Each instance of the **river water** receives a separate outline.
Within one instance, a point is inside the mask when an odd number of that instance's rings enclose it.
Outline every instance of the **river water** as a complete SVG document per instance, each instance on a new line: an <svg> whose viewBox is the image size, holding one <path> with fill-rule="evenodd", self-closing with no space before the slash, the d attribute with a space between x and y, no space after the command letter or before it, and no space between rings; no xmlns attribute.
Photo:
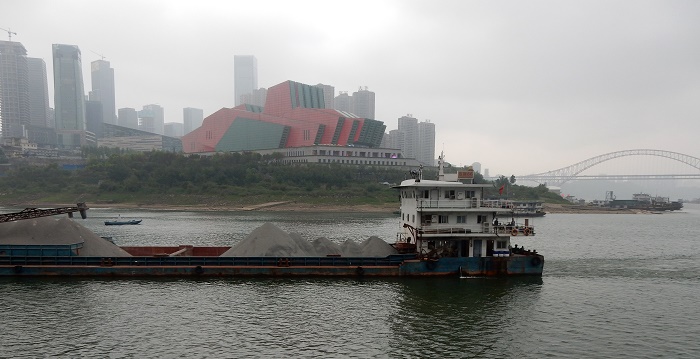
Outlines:
<svg viewBox="0 0 700 359"><path fill-rule="evenodd" d="M473 279L445 278L364 279L316 278L292 279L114 279L0 278L0 358L71 357L107 358L178 357L187 358L366 357L601 358L700 358L700 252L700 207L688 204L682 212L643 215L621 214L551 214L535 221L537 237L517 237L514 242L537 250L545 256L545 272L541 278ZM373 234L393 243L399 220L393 215L350 213L225 212L137 211L104 208L88 210L89 218L79 222L102 236L111 236L119 245L233 245L260 224L271 222L288 232L298 232L310 240L322 235L338 243L350 238L360 242ZM103 221L117 217L143 219L141 226L103 226Z"/></svg>

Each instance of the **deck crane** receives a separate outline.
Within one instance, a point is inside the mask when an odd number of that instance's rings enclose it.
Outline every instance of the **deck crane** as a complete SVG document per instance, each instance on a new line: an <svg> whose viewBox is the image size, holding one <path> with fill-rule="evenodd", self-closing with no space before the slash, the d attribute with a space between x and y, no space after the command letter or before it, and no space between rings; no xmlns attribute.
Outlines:
<svg viewBox="0 0 700 359"><path fill-rule="evenodd" d="M77 205L73 207L64 207L44 209L32 208L27 208L19 212L4 214L0 214L0 223L8 222L27 219L64 214L68 214L69 218L73 218L73 213L78 211L83 219L87 218L86 211L89 209L85 203L77 203Z"/></svg>
<svg viewBox="0 0 700 359"><path fill-rule="evenodd" d="M9 29L0 28L0 30L2 30L8 33L9 41L13 41L11 39L13 34L16 35L18 34L16 32L12 32L11 29L7 28Z"/></svg>

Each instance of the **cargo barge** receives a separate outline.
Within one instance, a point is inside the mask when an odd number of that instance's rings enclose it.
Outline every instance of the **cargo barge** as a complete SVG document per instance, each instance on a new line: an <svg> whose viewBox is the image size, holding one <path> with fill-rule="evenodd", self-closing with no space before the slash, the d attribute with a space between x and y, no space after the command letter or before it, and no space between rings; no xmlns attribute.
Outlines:
<svg viewBox="0 0 700 359"><path fill-rule="evenodd" d="M322 256L238 256L229 254L233 247L198 247L185 245L172 247L119 247L105 239L84 233L87 229L75 227L83 241L56 243L50 238L44 238L42 243L17 243L11 238L0 238L0 276L70 276L125 277L176 276L213 277L335 276L399 277L424 276L489 276L542 275L544 260L542 255L511 244L512 237L535 235L535 228L526 218L523 223L516 223L515 218L507 221L513 210L484 199L484 190L492 184L475 184L467 172L459 174L455 180L445 180L441 155L438 180L423 180L421 170L412 171L412 177L395 186L401 197L401 218L396 240L392 245L393 254L381 257L345 256L334 254ZM58 214L80 212L84 218L87 208L83 203L78 206L47 210L31 209L3 216L0 220L0 236L5 222L33 219ZM80 226L70 221L69 226Z"/></svg>

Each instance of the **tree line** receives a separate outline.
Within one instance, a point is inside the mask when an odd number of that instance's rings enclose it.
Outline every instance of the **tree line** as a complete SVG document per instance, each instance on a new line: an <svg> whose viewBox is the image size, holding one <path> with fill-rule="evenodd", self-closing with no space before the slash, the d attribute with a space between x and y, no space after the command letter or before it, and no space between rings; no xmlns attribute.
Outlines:
<svg viewBox="0 0 700 359"><path fill-rule="evenodd" d="M70 171L61 169L58 165L40 166L22 165L14 167L0 179L4 198L20 198L32 196L37 200L70 202L77 198L92 201L123 202L145 201L160 204L195 204L204 201L215 201L223 203L249 203L279 200L293 200L307 202L331 202L352 204L397 202L396 190L382 183L397 184L410 177L407 169L397 169L375 166L353 166L330 163L311 163L283 164L281 154L262 155L255 153L223 153L207 156L155 151L145 153L104 148L83 149L83 155L87 160L87 165L81 169ZM531 189L522 185L512 194L520 193L533 199L539 199L546 191L545 187ZM434 170L424 170L424 178L434 178L436 174ZM495 187L489 190L489 195L498 196L498 191ZM477 181L484 182L483 178L477 173Z"/></svg>

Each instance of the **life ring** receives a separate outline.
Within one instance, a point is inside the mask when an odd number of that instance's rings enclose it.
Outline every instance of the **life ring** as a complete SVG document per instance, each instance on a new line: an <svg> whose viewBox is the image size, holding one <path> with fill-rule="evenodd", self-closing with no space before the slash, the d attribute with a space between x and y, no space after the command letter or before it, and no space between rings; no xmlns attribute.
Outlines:
<svg viewBox="0 0 700 359"><path fill-rule="evenodd" d="M538 267L541 263L541 258L538 256L534 256L531 260L531 264L536 267Z"/></svg>
<svg viewBox="0 0 700 359"><path fill-rule="evenodd" d="M437 264L437 260L430 260L426 261L426 267L430 270L434 270L436 268Z"/></svg>
<svg viewBox="0 0 700 359"><path fill-rule="evenodd" d="M356 274L360 276L364 275L365 273L364 269L360 266L359 265L356 269Z"/></svg>
<svg viewBox="0 0 700 359"><path fill-rule="evenodd" d="M525 228L523 232L525 236L529 236L530 232L530 229L529 228Z"/></svg>
<svg viewBox="0 0 700 359"><path fill-rule="evenodd" d="M514 228L511 231L511 236L517 236L518 234L518 230Z"/></svg>

